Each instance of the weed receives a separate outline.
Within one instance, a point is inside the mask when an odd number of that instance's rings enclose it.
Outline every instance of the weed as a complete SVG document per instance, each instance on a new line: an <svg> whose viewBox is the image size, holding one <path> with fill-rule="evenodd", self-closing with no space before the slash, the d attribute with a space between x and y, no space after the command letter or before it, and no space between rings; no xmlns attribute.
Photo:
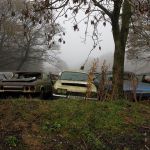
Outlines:
<svg viewBox="0 0 150 150"><path fill-rule="evenodd" d="M98 60L94 60L94 61L88 75L88 79L87 84L88 82L87 86L86 97L86 99L91 97L92 91L92 86L94 78L94 72L96 71Z"/></svg>
<svg viewBox="0 0 150 150"><path fill-rule="evenodd" d="M16 136L9 136L5 138L5 140L6 144L7 144L12 147L16 147L19 141L18 140Z"/></svg>
<svg viewBox="0 0 150 150"><path fill-rule="evenodd" d="M60 123L56 122L51 126L51 131L59 131L57 130L61 129L62 125Z"/></svg>
<svg viewBox="0 0 150 150"><path fill-rule="evenodd" d="M108 83L107 76L108 66L106 65L106 61L104 61L102 66L101 69L101 78L99 83L100 83L98 91L98 99L102 101L103 101L107 100L105 99L108 98L108 92L109 94L108 90L105 90L109 88L106 86L109 86L107 85L111 83Z"/></svg>
<svg viewBox="0 0 150 150"><path fill-rule="evenodd" d="M55 132L60 130L62 126L60 123L56 122L55 121L52 125L49 121L48 121L44 122L44 123L42 127L43 130L46 131L50 131Z"/></svg>
<svg viewBox="0 0 150 150"><path fill-rule="evenodd" d="M132 73L130 77L131 87L131 94L134 96L132 96L134 101L137 102L136 91L138 83L138 81L135 75L133 74Z"/></svg>
<svg viewBox="0 0 150 150"><path fill-rule="evenodd" d="M81 139L84 140L85 143L89 149L96 149L94 150L103 149L105 147L101 141L100 142L100 138L99 140L94 133L88 130L84 130L82 133L83 138Z"/></svg>
<svg viewBox="0 0 150 150"><path fill-rule="evenodd" d="M50 122L49 121L45 121L42 126L42 128L44 131L48 131L50 127Z"/></svg>

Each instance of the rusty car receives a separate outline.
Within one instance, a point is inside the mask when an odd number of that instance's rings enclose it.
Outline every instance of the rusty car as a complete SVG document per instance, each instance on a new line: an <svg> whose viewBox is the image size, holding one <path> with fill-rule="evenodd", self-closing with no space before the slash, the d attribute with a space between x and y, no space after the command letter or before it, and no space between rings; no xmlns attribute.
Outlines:
<svg viewBox="0 0 150 150"><path fill-rule="evenodd" d="M52 97L52 90L53 92L52 82L50 76L50 74L41 72L13 72L11 78L2 80L0 82L0 95L8 96L11 95L15 94L28 95L32 96L33 95L39 95L41 99L45 99L49 97Z"/></svg>

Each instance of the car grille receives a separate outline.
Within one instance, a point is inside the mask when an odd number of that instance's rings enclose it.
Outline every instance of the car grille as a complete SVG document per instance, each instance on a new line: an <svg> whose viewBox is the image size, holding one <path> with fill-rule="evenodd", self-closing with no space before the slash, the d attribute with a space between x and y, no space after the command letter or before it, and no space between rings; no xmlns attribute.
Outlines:
<svg viewBox="0 0 150 150"><path fill-rule="evenodd" d="M62 83L62 85L73 86L83 87L87 87L87 85L86 84L82 84L70 83Z"/></svg>

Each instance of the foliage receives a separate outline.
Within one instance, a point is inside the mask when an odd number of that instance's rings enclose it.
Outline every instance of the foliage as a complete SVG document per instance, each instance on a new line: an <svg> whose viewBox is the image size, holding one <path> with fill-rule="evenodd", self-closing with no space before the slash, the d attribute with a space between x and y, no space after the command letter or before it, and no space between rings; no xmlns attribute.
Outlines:
<svg viewBox="0 0 150 150"><path fill-rule="evenodd" d="M101 69L101 78L99 83L98 94L98 99L102 101L106 101L104 100L108 99L108 96L109 92L110 91L106 90L106 85L111 84L107 82L109 82L107 78L108 66L106 65L106 61L104 61L102 66Z"/></svg>

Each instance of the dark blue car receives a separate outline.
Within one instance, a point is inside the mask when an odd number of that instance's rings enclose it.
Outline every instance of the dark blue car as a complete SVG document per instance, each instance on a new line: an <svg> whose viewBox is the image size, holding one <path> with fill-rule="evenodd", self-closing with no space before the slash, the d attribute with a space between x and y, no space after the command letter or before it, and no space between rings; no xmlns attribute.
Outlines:
<svg viewBox="0 0 150 150"><path fill-rule="evenodd" d="M136 84L135 89L136 97L140 99L146 98L147 100L147 98L150 99L150 84L148 83L141 82L137 82L137 86ZM133 93L134 91L134 87L133 87L131 82L133 81L125 80L124 81L124 92L128 92Z"/></svg>
<svg viewBox="0 0 150 150"><path fill-rule="evenodd" d="M124 75L124 81L123 88L125 93L133 94L135 92L137 98L140 99L150 99L150 83L146 83L138 80L138 79L135 74L134 74L130 72L125 72ZM109 90L113 89L112 88L112 72L108 72L106 76L107 76L107 80L109 84L106 85L106 89ZM95 75L94 84L95 84L98 89L100 85L101 75L100 73L95 73ZM133 77L137 79L136 85L133 84L132 79Z"/></svg>

